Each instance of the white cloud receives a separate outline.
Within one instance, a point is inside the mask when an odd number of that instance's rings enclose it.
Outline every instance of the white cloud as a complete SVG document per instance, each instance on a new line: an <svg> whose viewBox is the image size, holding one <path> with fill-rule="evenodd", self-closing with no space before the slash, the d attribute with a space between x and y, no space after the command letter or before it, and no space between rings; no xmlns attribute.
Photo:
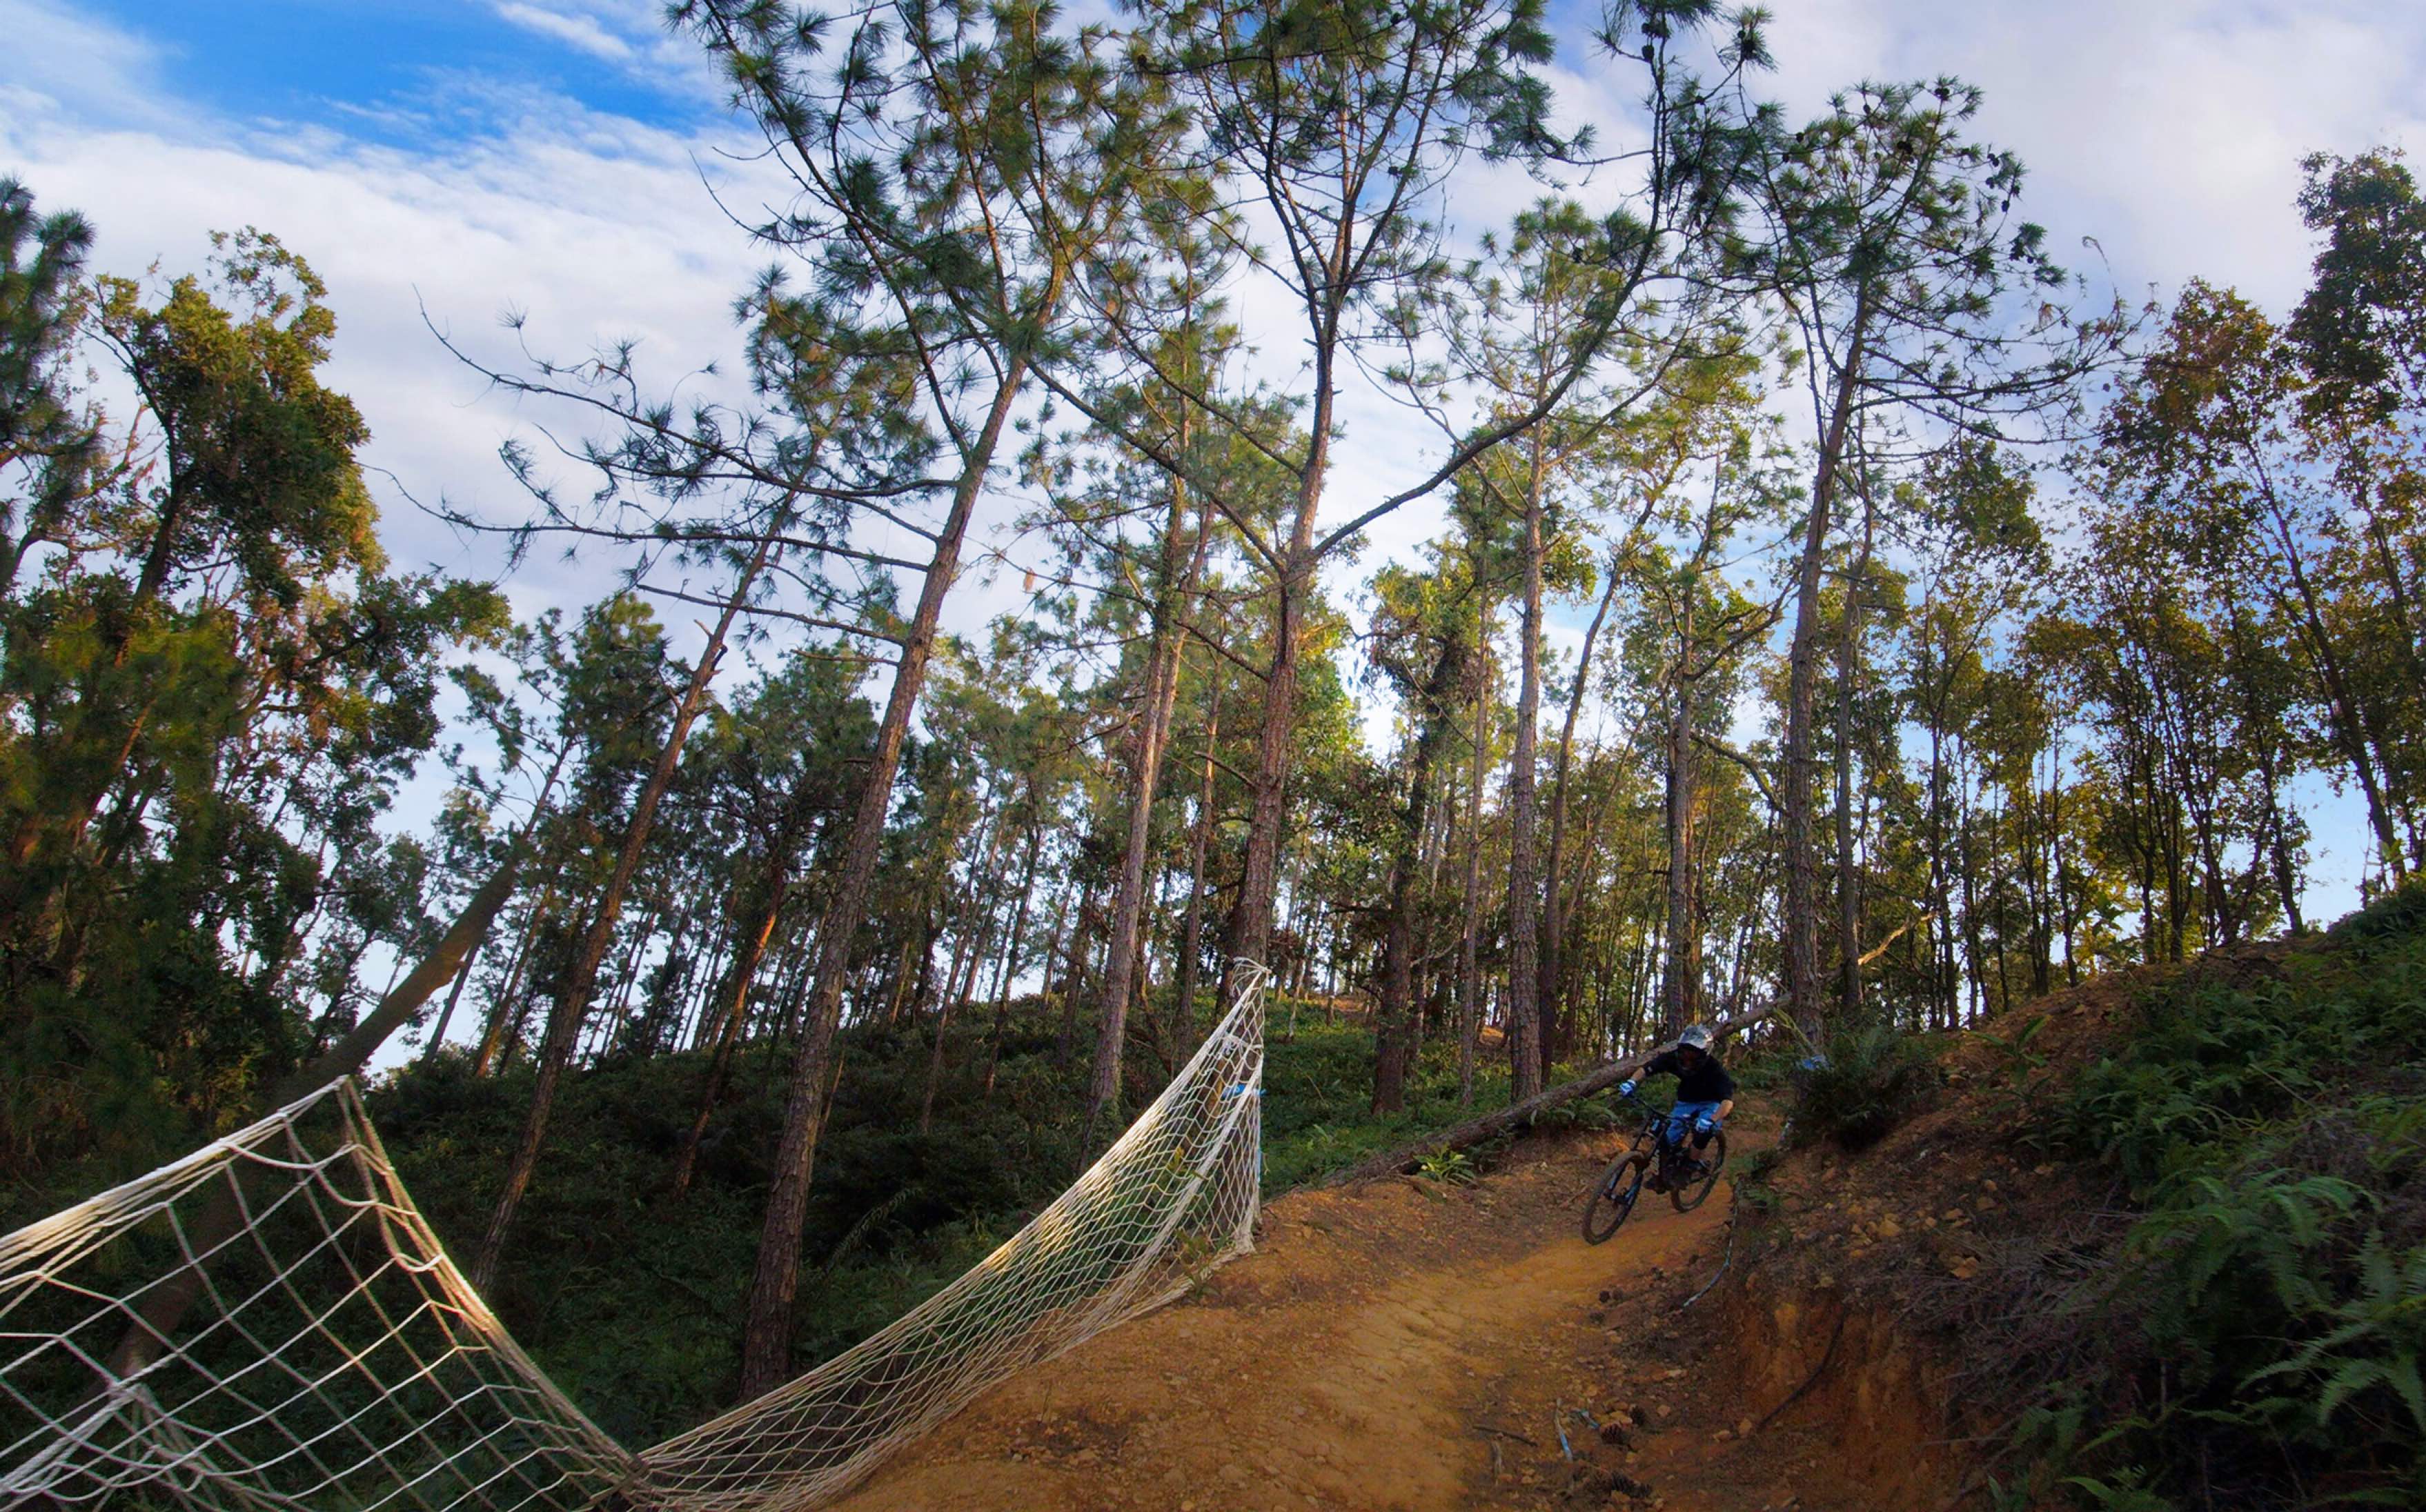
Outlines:
<svg viewBox="0 0 2426 1512"><path fill-rule="evenodd" d="M281 141L229 136L178 139L141 130L87 131L57 120L0 126L0 147L48 207L78 207L98 226L97 265L136 272L157 259L170 271L200 265L208 230L252 224L276 232L327 279L341 327L330 377L361 403L376 435L365 459L396 475L415 496L509 505L495 447L520 417L483 395L481 381L449 356L424 325L424 316L489 360L511 364L514 352L493 319L509 308L526 313L533 342L557 354L578 354L603 339L635 338L652 373L667 383L736 352L728 304L756 261L743 235L704 211L704 195L683 142L627 129L610 145L580 119L527 121L506 137L440 157L363 147L301 158ZM464 572L489 570L490 546L459 542L396 499L383 523L392 554L408 565L434 561Z"/></svg>
<svg viewBox="0 0 2426 1512"><path fill-rule="evenodd" d="M2292 208L2300 157L2313 150L2348 153L2388 142L2426 143L2426 8L2400 0L2316 0L2273 5L2253 0L2044 0L2029 6L1944 6L1921 0L1811 0L1779 9L1775 29L1782 91L1798 111L1820 108L1828 89L1862 79L1960 74L1987 90L1979 134L2020 152L2032 171L2026 203L2066 248L2094 234L2127 291L2153 281L2169 291L2195 273L2280 306L2304 285L2310 248Z"/></svg>
<svg viewBox="0 0 2426 1512"><path fill-rule="evenodd" d="M0 125L62 109L66 101L86 120L116 121L140 121L167 126L177 115L160 82L161 53L152 42L76 13L59 0L0 0L0 34L8 38L9 70L0 84Z"/></svg>
<svg viewBox="0 0 2426 1512"><path fill-rule="evenodd" d="M510 0L494 8L501 20L553 39L601 58L618 62L628 61L636 54L632 44L613 33L593 17L565 13Z"/></svg>

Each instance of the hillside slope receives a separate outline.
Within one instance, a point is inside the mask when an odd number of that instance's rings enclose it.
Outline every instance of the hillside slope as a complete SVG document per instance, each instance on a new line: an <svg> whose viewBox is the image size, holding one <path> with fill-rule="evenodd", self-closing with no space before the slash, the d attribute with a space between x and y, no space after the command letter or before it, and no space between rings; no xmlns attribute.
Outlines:
<svg viewBox="0 0 2426 1512"><path fill-rule="evenodd" d="M1937 1375L1949 1411L1940 1435L1977 1446L1969 1485L2012 1505L2290 1507L2359 1504L2426 1505L2426 1397L2418 1372L2426 1349L2426 890L2411 888L2307 941L2248 944L2179 966L2122 973L2042 1000L1942 1051L1935 1092L1920 1091L1875 1143L1816 1137L1747 1183L1749 1283L1759 1295L1890 1331ZM1744 1342L1755 1355L1807 1353L1810 1340L1755 1327Z"/></svg>

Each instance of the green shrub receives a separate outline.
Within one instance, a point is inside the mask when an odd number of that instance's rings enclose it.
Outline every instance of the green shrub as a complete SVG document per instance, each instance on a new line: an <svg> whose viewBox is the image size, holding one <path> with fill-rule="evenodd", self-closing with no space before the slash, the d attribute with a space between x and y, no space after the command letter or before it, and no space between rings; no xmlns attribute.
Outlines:
<svg viewBox="0 0 2426 1512"><path fill-rule="evenodd" d="M2419 874L2337 922L2329 932L2331 939L2366 947L2372 944L2394 943L2426 933L2426 874Z"/></svg>
<svg viewBox="0 0 2426 1512"><path fill-rule="evenodd" d="M1869 1147L1923 1106L1943 1080L1933 1048L1927 1041L1884 1025L1841 1031L1830 1039L1820 1064L1807 1070L1792 1122L1796 1140L1832 1139L1849 1152Z"/></svg>
<svg viewBox="0 0 2426 1512"><path fill-rule="evenodd" d="M1439 1150L1426 1155L1419 1161L1417 1173L1422 1179L1455 1185L1473 1184L1479 1178L1479 1173L1473 1162L1462 1150Z"/></svg>
<svg viewBox="0 0 2426 1512"><path fill-rule="evenodd" d="M2100 1266L2053 1303L2085 1341L2030 1423L2045 1485L2062 1480L2085 1500L2121 1485L2198 1504L2426 1504L2426 891L2412 888L2379 901L2268 974L2239 981L2199 973L2144 998L2135 1029L2109 1060L2091 1066L2047 1111L2078 1153L2111 1165L2138 1211ZM2106 1425L2094 1440L2056 1430L2085 1418ZM2040 1360L2005 1362L2025 1377Z"/></svg>

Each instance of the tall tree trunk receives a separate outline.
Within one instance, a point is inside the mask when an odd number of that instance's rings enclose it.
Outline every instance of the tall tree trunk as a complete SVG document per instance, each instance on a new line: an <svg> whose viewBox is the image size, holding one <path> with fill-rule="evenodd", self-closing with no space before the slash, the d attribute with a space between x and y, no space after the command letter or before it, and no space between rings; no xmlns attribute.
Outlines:
<svg viewBox="0 0 2426 1512"><path fill-rule="evenodd" d="M1415 1054L1414 981L1415 883L1421 868L1420 848L1428 828L1434 763L1449 726L1448 702L1463 666L1459 649L1453 639L1443 644L1418 698L1416 734L1411 752L1408 793L1388 879L1371 1108L1376 1115L1402 1111L1409 1066Z"/></svg>
<svg viewBox="0 0 2426 1512"><path fill-rule="evenodd" d="M670 1184L670 1198L677 1201L685 1198L695 1175L699 1151L729 1075L731 1061L747 1020L751 990L781 911L785 891L782 872L770 865L764 896L753 925L745 928L718 995L724 1011L718 1016L713 1053L693 1121L679 1151Z"/></svg>
<svg viewBox="0 0 2426 1512"><path fill-rule="evenodd" d="M1233 908L1221 996L1225 1003L1235 996L1237 962L1268 965L1286 823L1286 778L1295 753L1293 739L1302 647L1305 599L1316 587L1315 529L1325 485L1336 397L1333 378L1334 346L1318 341L1315 357L1314 396L1307 416L1308 454L1298 476L1289 539L1280 554L1274 587L1271 659L1262 699L1247 839L1237 898Z"/></svg>
<svg viewBox="0 0 2426 1512"><path fill-rule="evenodd" d="M522 995L522 983L541 932L555 903L555 889L564 865L561 859L531 905L518 946L507 972L506 980L495 1000L492 1003L483 1037L473 1068L474 1077L486 1077L502 1069L503 1053L509 1033L518 1031L520 1022L517 1007Z"/></svg>
<svg viewBox="0 0 2426 1512"><path fill-rule="evenodd" d="M1059 998L1059 1020L1053 1056L1055 1066L1067 1065L1075 1055L1079 1016L1079 1005L1084 989L1087 961L1090 955L1090 922L1096 912L1094 890L1091 885L1080 890L1078 906L1067 943L1063 989Z"/></svg>
<svg viewBox="0 0 2426 1512"><path fill-rule="evenodd" d="M1474 665L1475 695L1467 790L1465 873L1462 892L1462 929L1460 946L1460 1105L1471 1105L1481 1026L1481 1001L1479 958L1480 852L1481 846L1480 803L1492 689L1490 646L1493 611L1487 596L1479 607L1476 659Z"/></svg>
<svg viewBox="0 0 2426 1512"><path fill-rule="evenodd" d="M1189 901L1183 926L1171 1010L1171 1042L1176 1047L1192 1039L1195 1016L1194 999L1201 967L1208 852L1217 818L1217 764L1214 752L1219 738L1219 685L1208 687L1205 735L1205 748L1190 850Z"/></svg>
<svg viewBox="0 0 2426 1512"><path fill-rule="evenodd" d="M1797 573L1796 612L1791 636L1780 805L1785 879L1784 953L1789 1010L1803 1035L1815 1044L1823 1037L1826 1026L1819 965L1818 861L1814 828L1814 735L1820 616L1821 573L1855 394L1863 371L1870 295L1866 284L1857 293L1845 364L1836 372L1830 416L1823 432Z"/></svg>
<svg viewBox="0 0 2426 1512"><path fill-rule="evenodd" d="M717 998L721 1009L714 1034L714 1050L695 1117L678 1154L671 1183L671 1197L678 1202L685 1197L695 1174L699 1150L728 1078L733 1056L748 1021L751 993L790 890L791 872L800 835L810 820L810 785L804 773L787 803L784 821L770 841L757 890L758 906L751 924L742 929Z"/></svg>
<svg viewBox="0 0 2426 1512"><path fill-rule="evenodd" d="M2311 658L2328 695L2329 725L2359 781L2383 864L2396 883L2406 877L2406 858L2393 828L2389 800L2383 790L2375 759L2383 750L2358 700L2353 697L2345 673L2325 625L2318 596L2290 538L2289 526L2275 513L2278 536L2300 603L2299 619Z"/></svg>
<svg viewBox="0 0 2426 1512"><path fill-rule="evenodd" d="M1666 911L1668 945L1662 989L1662 1035L1673 1037L1696 1015L1697 969L1692 947L1697 937L1691 922L1690 878L1694 854L1695 786L1691 737L1697 683L1689 662L1693 642L1694 602L1690 585L1680 615L1681 650L1673 696L1668 738Z"/></svg>
<svg viewBox="0 0 2426 1512"><path fill-rule="evenodd" d="M758 542L732 591L692 672L650 775L639 792L606 888L552 1006L532 1104L492 1219L473 1266L473 1283L484 1289L491 1283L510 1226L536 1167L555 1096L589 1006L597 973L610 944L623 900L639 862L659 803L676 769L687 736L704 702L734 621L768 559L781 530L771 526Z"/></svg>
<svg viewBox="0 0 2426 1512"><path fill-rule="evenodd" d="M1056 960L1060 957L1066 938L1066 928L1072 925L1080 897L1080 888L1073 879L1061 891L1056 901L1053 920L1043 952L1039 958L1040 987L1037 1001L1040 1009L1048 1006L1053 997L1053 978ZM994 1090L995 1064L990 1061L985 1086L989 1097ZM998 1061L1000 1046L998 1042L994 1051Z"/></svg>
<svg viewBox="0 0 2426 1512"><path fill-rule="evenodd" d="M1537 430L1533 435L1523 516L1522 610L1520 615L1518 700L1506 803L1511 832L1508 886L1510 963L1508 979L1512 1102L1523 1102L1543 1089L1554 1036L1539 996L1539 878L1535 850L1537 730L1539 716L1545 534L1543 497L1545 485L1545 443Z"/></svg>
<svg viewBox="0 0 2426 1512"><path fill-rule="evenodd" d="M1027 915L1033 894L1043 828L1042 822L1030 822L1027 852L1022 867L1023 883L1007 939L1003 962L997 973L995 991L995 1012L990 1036L986 1069L982 1085L982 1094L990 1098L994 1090L1002 1045L1008 1031L1011 985L1015 983L1020 968Z"/></svg>
<svg viewBox="0 0 2426 1512"><path fill-rule="evenodd" d="M1008 362L981 429L962 457L962 469L907 633L902 639L894 682L868 761L818 943L817 971L807 1005L807 1021L793 1064L784 1128L773 1166L744 1331L739 1396L750 1400L781 1384L789 1374L791 1334L801 1247L817 1144L833 1078L833 1050L859 925L865 913L908 725L922 694L944 603L956 576L971 516L1027 371L1027 358L1014 354ZM1058 305L1058 279L1041 301L1046 312Z"/></svg>
<svg viewBox="0 0 2426 1512"><path fill-rule="evenodd" d="M1859 663L1861 594L1872 553L1875 523L1867 488L1860 491L1863 507L1863 541L1856 561L1846 578L1837 661L1836 726L1835 762L1837 915L1836 931L1840 965L1838 1011L1846 1024L1858 1023L1861 1006L1860 893L1855 867L1852 778L1854 684Z"/></svg>
<svg viewBox="0 0 2426 1512"><path fill-rule="evenodd" d="M443 1044L466 984L470 981L479 954L488 941L494 920L505 900L499 899L499 909L491 909L480 918L478 931L455 975L449 994L416 1066L427 1066ZM558 753L531 812L511 843L509 854L517 870L520 857L544 817L570 748L569 741Z"/></svg>
<svg viewBox="0 0 2426 1512"><path fill-rule="evenodd" d="M1003 835L1008 827L1009 808L1007 803L997 815L978 874L972 877L972 915L964 924L962 941L967 957L965 979L957 956L935 1018L930 1067L921 1102L918 1128L921 1134L930 1132L932 1113L942 1073L946 1034L955 1008L968 999L986 954L996 898L996 867Z"/></svg>
<svg viewBox="0 0 2426 1512"><path fill-rule="evenodd" d="M1098 996L1098 1033L1085 1114L1081 1150L1092 1153L1108 1110L1113 1126L1120 1122L1120 1086L1129 1003L1138 979L1132 963L1139 953L1153 816L1177 691L1182 615L1210 533L1202 528L1192 554L1186 545L1188 497L1184 484L1174 477L1161 544L1146 678L1147 695L1132 747L1132 790L1125 845L1111 925L1107 970ZM1184 400L1178 443L1183 454L1189 445Z"/></svg>
<svg viewBox="0 0 2426 1512"><path fill-rule="evenodd" d="M1567 912L1562 883L1565 832L1569 809L1572 759L1575 735L1589 683L1594 649L1620 583L1616 557L1611 557L1607 585L1582 643L1563 720L1556 758L1543 882L1542 942L1537 992L1552 1021L1558 1021L1564 979L1563 950Z"/></svg>

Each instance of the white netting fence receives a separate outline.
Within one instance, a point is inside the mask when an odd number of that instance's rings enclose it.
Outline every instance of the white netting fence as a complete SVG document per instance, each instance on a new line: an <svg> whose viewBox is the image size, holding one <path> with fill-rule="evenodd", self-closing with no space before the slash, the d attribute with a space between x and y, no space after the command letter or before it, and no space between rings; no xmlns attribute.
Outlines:
<svg viewBox="0 0 2426 1512"><path fill-rule="evenodd" d="M447 1257L396 1178L350 1082L340 1083L162 1169L0 1239L0 1506L268 1509L624 1507L708 1512L810 1507L836 1494L897 1449L1010 1375L1186 1291L1215 1265L1250 1248L1259 1198L1262 975L1251 972L1246 989L1189 1064L1112 1148L1055 1202L984 1262L891 1327L784 1387L641 1455L627 1454L591 1424L515 1344Z"/></svg>
<svg viewBox="0 0 2426 1512"><path fill-rule="evenodd" d="M412 1205L348 1082L337 1084L183 1160L0 1240L0 1504L241 1507L582 1507L623 1477L627 1456L567 1402L504 1332Z"/></svg>

